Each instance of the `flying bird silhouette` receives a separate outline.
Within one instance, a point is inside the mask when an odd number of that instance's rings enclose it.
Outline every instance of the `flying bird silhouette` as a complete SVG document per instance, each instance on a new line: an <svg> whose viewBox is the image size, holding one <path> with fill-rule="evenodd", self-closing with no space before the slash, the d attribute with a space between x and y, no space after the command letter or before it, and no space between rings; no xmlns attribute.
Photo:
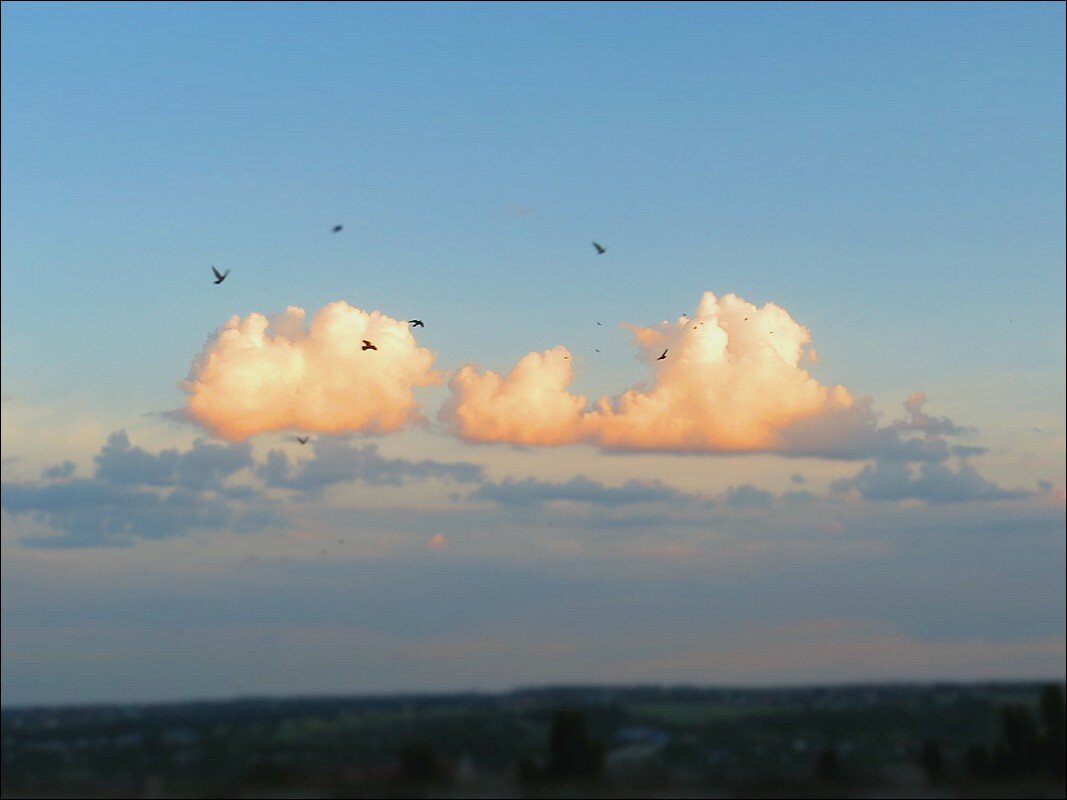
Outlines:
<svg viewBox="0 0 1067 800"><path fill-rule="evenodd" d="M309 437L305 436L304 437L298 436L296 438L298 442L302 445L306 445L309 441Z"/></svg>
<svg viewBox="0 0 1067 800"><path fill-rule="evenodd" d="M669 349L665 349L661 355L657 360L664 360L666 357L668 350Z"/></svg>
<svg viewBox="0 0 1067 800"><path fill-rule="evenodd" d="M592 243L598 255L604 254L607 248L604 247L598 243L594 241Z"/></svg>
<svg viewBox="0 0 1067 800"><path fill-rule="evenodd" d="M413 319L408 321L413 327L424 327L423 321L418 319Z"/></svg>
<svg viewBox="0 0 1067 800"><path fill-rule="evenodd" d="M598 320L596 324L599 326L602 326L602 323L599 321Z"/></svg>
<svg viewBox="0 0 1067 800"><path fill-rule="evenodd" d="M369 350L373 350L377 351L378 348L371 342L363 338L362 343L362 350L365 351Z"/></svg>
<svg viewBox="0 0 1067 800"><path fill-rule="evenodd" d="M332 231L335 234L340 232L344 229L344 225L338 224L333 226Z"/></svg>
<svg viewBox="0 0 1067 800"><path fill-rule="evenodd" d="M212 265L212 270L214 274L216 279L214 282L215 285L221 284L223 282L230 272L228 268L225 273L220 273L214 265Z"/></svg>

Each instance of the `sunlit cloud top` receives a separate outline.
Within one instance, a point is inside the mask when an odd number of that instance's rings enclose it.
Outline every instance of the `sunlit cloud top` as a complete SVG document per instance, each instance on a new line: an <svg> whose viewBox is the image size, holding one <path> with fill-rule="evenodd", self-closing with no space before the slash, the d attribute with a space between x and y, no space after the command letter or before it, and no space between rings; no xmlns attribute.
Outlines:
<svg viewBox="0 0 1067 800"><path fill-rule="evenodd" d="M804 360L815 361L810 332L774 302L759 307L731 293L719 298L705 291L694 315L645 327L629 326L643 360L654 373L651 385L640 384L613 398L601 397L590 410L584 397L566 391L572 376L570 353L564 347L524 356L507 376L466 366L449 383L453 395L439 416L457 436L469 441L543 445L589 442L607 449L723 453L771 452L839 458L882 457L940 461L951 452L940 436L966 433L948 420L928 417L921 410L926 396L914 393L905 404L910 418L879 429L869 398L855 398L844 386L823 386L802 367ZM922 438L905 438L905 434L925 434Z"/></svg>
<svg viewBox="0 0 1067 800"><path fill-rule="evenodd" d="M188 394L188 413L194 420L223 438L240 441L254 434L287 429L329 433L363 431L390 433L421 419L412 388L434 384L442 379L432 368L434 354L418 345L406 323L376 311L368 312L340 300L323 307L306 326L304 309L291 306L283 313L270 317L255 312L242 319L235 315L211 337L195 360L183 388Z"/></svg>

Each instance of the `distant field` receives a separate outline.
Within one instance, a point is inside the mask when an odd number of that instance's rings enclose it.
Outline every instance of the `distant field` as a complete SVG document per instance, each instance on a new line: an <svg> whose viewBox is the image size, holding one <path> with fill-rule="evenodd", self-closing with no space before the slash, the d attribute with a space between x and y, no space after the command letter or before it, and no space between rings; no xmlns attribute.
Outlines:
<svg viewBox="0 0 1067 800"><path fill-rule="evenodd" d="M626 706L628 712L635 717L670 726L686 727L703 726L716 722L739 720L747 717L766 716L769 708L758 706L721 705L712 703L704 704L696 704L689 702L651 702L637 703ZM798 705L791 706L774 706L774 713L798 713L804 709Z"/></svg>

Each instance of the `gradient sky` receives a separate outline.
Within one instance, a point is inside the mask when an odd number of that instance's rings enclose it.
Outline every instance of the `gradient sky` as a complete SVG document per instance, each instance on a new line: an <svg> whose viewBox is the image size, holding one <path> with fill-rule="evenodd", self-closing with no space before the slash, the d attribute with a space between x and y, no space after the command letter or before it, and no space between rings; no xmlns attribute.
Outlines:
<svg viewBox="0 0 1067 800"><path fill-rule="evenodd" d="M9 704L403 690L488 689L553 682L786 683L896 679L1064 678L1065 294L1064 4L625 4L5 3L2 8L2 703ZM442 382L412 390L424 422L333 436L302 423L228 442L189 418L183 379L209 379L190 364L221 347L207 337L232 318L304 308L309 318L334 301L400 320L425 319L415 336ZM648 433L646 420L625 422L639 448L616 448L585 419L579 441L548 446L462 427L446 409L465 402L448 383L467 365L506 375L524 355L563 345L574 377L565 391L588 398L660 391L666 420L698 413L686 398L715 396L702 453ZM683 335L705 292L778 306L809 333L818 356L793 365L768 360L765 334L730 373L666 372L633 338ZM806 411L827 424L803 442L776 421L768 444L724 454L718 425L760 408L776 420L808 375L813 387L845 386L862 430L813 400ZM366 404L369 379L323 349L343 406ZM558 386L514 413L525 424L564 396ZM233 271L222 286L212 286L211 264ZM499 423L502 406L489 404L478 423ZM217 380L232 398L232 362Z"/></svg>

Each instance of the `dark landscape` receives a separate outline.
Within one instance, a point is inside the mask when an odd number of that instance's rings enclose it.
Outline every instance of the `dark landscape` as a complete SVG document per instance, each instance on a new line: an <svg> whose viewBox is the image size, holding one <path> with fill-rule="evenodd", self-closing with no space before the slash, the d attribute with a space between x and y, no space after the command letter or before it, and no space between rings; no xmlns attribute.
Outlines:
<svg viewBox="0 0 1067 800"><path fill-rule="evenodd" d="M309 698L251 698L220 702L3 709L3 797L651 797L1064 797L1064 693L1061 685L1032 683L862 685L768 689L661 687L558 687L516 690L508 693Z"/></svg>

